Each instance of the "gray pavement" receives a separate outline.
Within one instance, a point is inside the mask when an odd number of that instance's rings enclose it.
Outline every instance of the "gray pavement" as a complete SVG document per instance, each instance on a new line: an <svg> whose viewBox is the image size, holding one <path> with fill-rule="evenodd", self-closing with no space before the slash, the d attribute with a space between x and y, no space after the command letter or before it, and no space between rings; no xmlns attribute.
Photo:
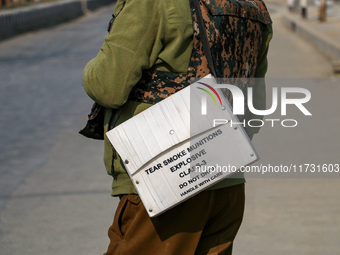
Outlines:
<svg viewBox="0 0 340 255"><path fill-rule="evenodd" d="M90 254L103 253L108 245L107 230L112 221L117 200L110 197L111 178L107 175L102 162L103 142L84 138L77 133L85 125L92 103L84 91L81 80L83 68L88 61L97 54L103 42L107 25L113 11L113 5L103 10L86 16L68 24L61 25L50 30L29 33L0 43L0 102L1 108L0 129L2 134L0 138L0 255L31 254Z"/></svg>
<svg viewBox="0 0 340 255"><path fill-rule="evenodd" d="M95 55L102 44L106 26L113 10L112 6L73 22L49 30L32 33L0 43L0 101L1 107L0 130L4 135L0 137L0 255L12 255L103 254L108 244L107 229L112 221L117 199L110 197L111 178L106 174L102 162L102 142L88 140L76 134L83 124L91 103L81 86L82 70L87 61ZM247 179L247 200L244 222L235 241L234 254L247 255L278 255L282 254L307 255L337 255L340 250L339 238L340 230L339 178L251 178ZM339 163L340 139L338 132L340 121L338 111L340 104L338 97L340 90L337 79L326 80L326 85L320 85L326 79L318 80L312 79L310 88L314 100L307 106L313 112L313 118L301 118L299 111L292 111L288 118L299 118L299 127L293 130L265 127L254 139L254 144L261 158L260 164L269 164ZM298 34L287 29L282 20L283 16L277 5L271 7L275 33L269 53L268 90L285 80L278 78L294 78L297 83L305 82L307 78L327 78L333 76L330 61Z"/></svg>
<svg viewBox="0 0 340 255"><path fill-rule="evenodd" d="M239 233L235 241L234 254L247 255L285 255L289 254L300 255L335 255L340 253L340 218L339 214L340 178L311 178L311 175L300 178L290 178L293 176L252 178L247 175L246 192L246 208L244 220ZM268 4L273 8L272 17L274 21L274 35L269 53L269 66L267 76L267 95L273 85L277 86L281 82L299 87L305 81L317 81L321 83L305 86L312 92L312 103L308 105L313 115L310 119L301 117L298 112L289 117L299 119L299 128L292 130L277 128L273 129L266 126L254 138L254 145L262 159L257 164L285 165L294 164L315 164L339 162L340 146L340 139L338 133L340 123L338 94L340 94L339 79L322 79L312 79L334 77L330 60L319 51L309 42L296 33L288 29L282 19L284 12ZM283 118L277 114L270 118ZM267 106L272 103L268 99ZM326 81L323 86L321 80Z"/></svg>

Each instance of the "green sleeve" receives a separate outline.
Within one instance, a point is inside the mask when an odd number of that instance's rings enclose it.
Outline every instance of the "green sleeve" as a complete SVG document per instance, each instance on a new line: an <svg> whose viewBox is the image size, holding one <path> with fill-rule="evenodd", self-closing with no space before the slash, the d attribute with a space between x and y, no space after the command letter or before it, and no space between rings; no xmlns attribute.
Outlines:
<svg viewBox="0 0 340 255"><path fill-rule="evenodd" d="M125 5L113 23L110 32L106 37L100 51L95 58L89 61L84 70L83 77L83 82L84 88L88 95L95 101L108 108L117 108L125 103L133 86L139 81L142 75L142 70L150 68L155 62L159 53L163 47L162 42L165 37L166 16L160 14L163 10L163 1L157 0L126 0ZM117 13L122 6L124 1L119 0L116 6L115 13Z"/></svg>
<svg viewBox="0 0 340 255"><path fill-rule="evenodd" d="M259 61L259 63L256 70L256 78L264 78L267 71L268 64L267 60L267 56L269 47L269 44L273 36L273 33L272 24L267 24L263 32L262 39L262 44L260 52Z"/></svg>
<svg viewBox="0 0 340 255"><path fill-rule="evenodd" d="M253 105L255 109L260 110L266 110L266 89L265 82L264 78L267 71L268 65L267 56L270 42L273 36L272 24L268 24L265 28L263 33L261 51L260 49L259 63L256 70L256 80L255 84L253 88ZM251 138L254 134L259 132L260 127L247 127L246 130L247 133ZM248 119L263 119L263 116L256 115L251 112Z"/></svg>

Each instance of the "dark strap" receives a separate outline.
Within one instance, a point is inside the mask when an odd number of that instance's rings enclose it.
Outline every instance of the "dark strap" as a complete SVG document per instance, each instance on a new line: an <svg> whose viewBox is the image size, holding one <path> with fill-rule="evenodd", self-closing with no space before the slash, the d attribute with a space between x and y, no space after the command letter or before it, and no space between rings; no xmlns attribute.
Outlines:
<svg viewBox="0 0 340 255"><path fill-rule="evenodd" d="M203 50L208 62L208 65L211 72L214 77L217 78L216 73L212 59L209 43L202 15L199 2L201 0L194 0L195 7L197 16L197 20L199 28L200 33L202 34L201 39L203 47Z"/></svg>
<svg viewBox="0 0 340 255"><path fill-rule="evenodd" d="M121 108L115 109L111 109L112 113L109 123L109 130L113 129L116 125L119 118L122 112L123 106L119 107Z"/></svg>

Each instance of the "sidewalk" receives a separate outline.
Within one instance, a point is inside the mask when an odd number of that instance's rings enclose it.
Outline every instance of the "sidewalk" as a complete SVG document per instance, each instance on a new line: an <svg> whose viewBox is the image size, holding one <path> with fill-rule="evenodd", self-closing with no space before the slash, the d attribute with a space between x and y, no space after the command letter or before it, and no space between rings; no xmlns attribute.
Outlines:
<svg viewBox="0 0 340 255"><path fill-rule="evenodd" d="M281 10L282 12L283 19L288 26L294 31L300 35L304 37L316 46L333 64L334 72L340 72L340 3L336 3L327 9L327 17L326 22L320 22L318 19L318 7L314 5L308 5L308 19L303 19L300 13L289 12L287 8Z"/></svg>

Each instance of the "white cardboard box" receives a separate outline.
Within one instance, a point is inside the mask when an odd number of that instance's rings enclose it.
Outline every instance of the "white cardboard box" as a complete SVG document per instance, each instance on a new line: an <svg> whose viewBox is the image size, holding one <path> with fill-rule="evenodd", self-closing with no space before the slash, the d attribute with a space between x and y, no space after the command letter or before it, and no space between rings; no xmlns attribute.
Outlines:
<svg viewBox="0 0 340 255"><path fill-rule="evenodd" d="M235 170L252 163L259 159L256 152L244 130L242 125L236 124L239 120L232 113L229 103L220 90L216 90L221 99L222 107L215 93L210 89L210 94L214 97L215 101L208 95L209 87L205 85L215 86L215 81L210 75L156 104L106 133L110 141L119 154L125 165L127 171L150 217L156 216L173 207L232 174ZM228 120L228 124L214 126L215 119ZM207 115L201 115L202 102L206 101Z"/></svg>

